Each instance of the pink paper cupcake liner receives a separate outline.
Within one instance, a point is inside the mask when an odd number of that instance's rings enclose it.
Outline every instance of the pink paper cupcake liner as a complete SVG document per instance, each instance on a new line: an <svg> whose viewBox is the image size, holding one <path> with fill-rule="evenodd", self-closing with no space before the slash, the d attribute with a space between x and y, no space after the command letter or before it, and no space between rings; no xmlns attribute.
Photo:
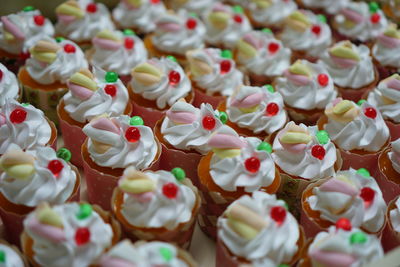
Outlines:
<svg viewBox="0 0 400 267"><path fill-rule="evenodd" d="M400 232L396 232L393 228L389 218L390 218L390 210L395 207L395 203L397 199L397 196L395 200L394 198L388 205L387 214L386 213L387 217L388 220L382 234L382 240L381 238L383 248L384 248L385 253L386 253L395 248L399 246L400 246Z"/></svg>
<svg viewBox="0 0 400 267"><path fill-rule="evenodd" d="M133 101L131 101L131 102L133 106L132 116L141 116L144 121L146 126L148 126L153 129L157 122L159 120L165 115L165 111L162 111L155 109L142 106Z"/></svg>
<svg viewBox="0 0 400 267"><path fill-rule="evenodd" d="M385 121L389 129L391 138L391 141L394 141L400 138L400 123L394 123L388 120Z"/></svg>
<svg viewBox="0 0 400 267"><path fill-rule="evenodd" d="M197 107L199 108L202 103L208 103L214 108L212 109L217 109L218 105L222 103L226 98L225 96L215 96L207 95L203 90L196 88L194 88L194 95L193 106Z"/></svg>

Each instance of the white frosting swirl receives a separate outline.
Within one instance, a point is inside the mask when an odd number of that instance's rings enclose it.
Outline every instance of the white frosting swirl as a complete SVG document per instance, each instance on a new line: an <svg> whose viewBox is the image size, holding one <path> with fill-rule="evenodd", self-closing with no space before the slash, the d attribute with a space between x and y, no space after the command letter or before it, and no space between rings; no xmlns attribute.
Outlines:
<svg viewBox="0 0 400 267"><path fill-rule="evenodd" d="M185 10L180 10L178 14L164 13L158 18L157 23L158 27L156 27L155 32L152 38L152 42L155 47L161 51L175 54L184 55L188 50L200 48L204 48L204 38L206 30L201 20L195 17L190 16ZM187 28L186 24L188 19L192 19L196 21L196 25L194 29ZM163 29L160 25L166 25L165 28L169 27L169 25L174 25L179 29L175 30L167 30Z"/></svg>
<svg viewBox="0 0 400 267"><path fill-rule="evenodd" d="M111 116L115 116L122 115L124 112L128 103L129 97L128 91L119 78L116 83L109 83L105 81L105 76L106 72L103 70L95 67L94 70L95 80L97 83L98 87L91 97L85 100L73 95L71 91L64 95L63 98L65 105L64 109L73 119L79 122L84 123L90 120L94 117L103 114L107 114ZM112 96L106 93L103 89L109 84L116 86L116 95Z"/></svg>
<svg viewBox="0 0 400 267"><path fill-rule="evenodd" d="M4 262L0 263L0 266L3 267L23 267L26 265L25 264L20 255L12 248L6 245L2 244L0 244L0 250L5 256L4 255L5 259Z"/></svg>
<svg viewBox="0 0 400 267"><path fill-rule="evenodd" d="M185 98L191 91L192 87L191 82L180 65L177 63L167 58L161 57L163 58L154 58L147 60L147 63L153 65L159 69L162 74L160 78L160 83L152 84L151 86L147 86L139 82L133 77L130 82L132 88L134 93L140 94L143 98L156 101L156 104L159 109L163 109L173 105L177 101L181 98ZM172 71L178 72L180 76L180 81L176 84L171 84L169 81L169 73Z"/></svg>
<svg viewBox="0 0 400 267"><path fill-rule="evenodd" d="M29 177L25 179L18 179L11 177L5 172L0 173L0 191L10 202L27 206L34 207L45 201L54 204L62 204L71 196L75 187L77 178L76 173L72 170L70 165L66 163L63 159L57 157L55 151L49 147L38 147L35 151L25 152L35 156L34 166L35 172ZM62 163L63 167L60 173L56 177L48 167L50 160L58 160ZM16 145L11 145L7 151L20 150L20 148Z"/></svg>
<svg viewBox="0 0 400 267"><path fill-rule="evenodd" d="M143 228L165 228L172 230L182 223L188 222L193 217L192 213L196 200L196 196L192 189L185 185L178 182L172 173L166 171L160 170L155 172L148 171L144 172L148 178L154 182L156 188L151 192L151 199L148 201L140 201L128 193L124 193L121 212L125 219L132 225ZM175 198L169 198L163 194L163 186L171 183L178 187L177 188L178 192Z"/></svg>
<svg viewBox="0 0 400 267"><path fill-rule="evenodd" d="M271 207L278 206L284 207L285 203L281 200L277 200L275 195L270 195L260 191L255 191L251 197L246 195L233 202L230 207L236 204L242 205L260 215L264 220L268 222L266 227L259 232L256 237L251 240L247 240L240 236L229 226L228 219L223 216L219 217L218 222L218 236L227 248L236 256L243 257L250 261L259 261L267 258L278 264L285 262L290 262L293 257L299 249L297 245L300 235L298 223L291 213L287 212L285 219L279 226L270 216Z"/></svg>
<svg viewBox="0 0 400 267"><path fill-rule="evenodd" d="M322 64L314 64L306 60L300 60L301 64L306 66L311 72L311 76L307 85L297 85L284 76L281 77L276 80L276 89L282 96L285 102L285 104L291 107L305 110L320 109L324 109L328 103L329 103L337 97L337 90L335 89L333 80L326 69ZM324 74L328 76L328 83L325 87L319 83L318 78L318 74Z"/></svg>
<svg viewBox="0 0 400 267"><path fill-rule="evenodd" d="M192 51L190 55L194 59L204 62L212 68L212 72L208 74L200 76L194 75L192 73L192 81L196 83L197 86L205 90L209 94L214 94L218 93L224 96L230 96L235 89L239 86L243 84L243 73L237 69L235 65L235 61L231 59L221 57L221 50L214 48L207 48L204 49ZM223 61L230 61L230 67L229 71L225 73L221 73L221 67L220 63Z"/></svg>
<svg viewBox="0 0 400 267"><path fill-rule="evenodd" d="M389 220L390 218L391 225L394 231L399 232L400 232L400 198L398 198L395 203L395 208L391 210L390 211Z"/></svg>
<svg viewBox="0 0 400 267"><path fill-rule="evenodd" d="M114 123L120 132L119 134L109 131L95 128L89 123L83 128L83 132L88 136L88 151L92 160L100 166L113 168L125 168L131 165L135 166L138 169L143 169L149 167L155 158L158 150L157 144L151 128L143 125L139 125L133 126L139 129L140 133L140 139L133 143L128 141L125 136L125 132L130 127L130 117L125 115L111 118ZM97 152L93 140L110 146L106 152L102 153Z"/></svg>
<svg viewBox="0 0 400 267"><path fill-rule="evenodd" d="M26 69L31 77L37 82L44 85L51 84L57 82L65 83L69 79L72 74L78 71L82 68L87 68L88 64L82 51L76 44L68 40L62 40L58 45L62 46L57 52L55 60L51 64L47 64L40 61L32 57L26 61ZM68 53L64 51L63 46L68 44L75 47L75 53ZM50 38L46 39L41 39L43 40L52 42L56 44L56 41Z"/></svg>
<svg viewBox="0 0 400 267"><path fill-rule="evenodd" d="M368 4L364 2L349 1L344 8L352 12L357 13L358 16L361 16L361 21L355 23L350 27L346 26L346 19L342 11L337 14L334 19L336 23L338 32L352 39L359 40L363 42L376 38L380 33L384 31L388 24L388 20L382 10L378 10L375 14L378 14L380 18L377 23L373 23L371 20L372 13L370 12Z"/></svg>
<svg viewBox="0 0 400 267"><path fill-rule="evenodd" d="M352 102L355 108L359 109L359 115L351 121L346 123L338 121L328 118L328 122L324 126L325 130L329 133L330 137L339 148L349 151L355 149L373 152L379 151L386 143L389 137L389 130L379 111L376 112L377 114L375 119L369 118L364 113L365 108L372 108L376 110L376 108L365 102L361 105L361 107ZM328 109L332 108L333 104L329 103L326 108Z"/></svg>
<svg viewBox="0 0 400 267"><path fill-rule="evenodd" d="M392 164L392 166L399 174L400 172L400 139L396 139L398 140L392 142L391 144L391 148L392 148L390 152L388 152L388 156Z"/></svg>
<svg viewBox="0 0 400 267"><path fill-rule="evenodd" d="M19 96L19 87L15 74L8 70L4 65L0 63L0 94L0 107L4 105L8 102L9 99L15 99L17 100Z"/></svg>
<svg viewBox="0 0 400 267"><path fill-rule="evenodd" d="M308 180L312 180L332 176L335 171L335 163L337 159L337 154L335 145L330 140L325 144L320 144L316 137L318 130L316 126L308 126L301 124L298 126L308 131L312 138L310 142L306 144L304 149L297 152L290 151L283 146L282 145L279 139L286 131L296 123L290 121L276 136L273 143L273 151L272 156L276 164L285 172L291 175L300 177ZM315 145L319 145L323 147L325 151L325 155L322 160L317 158L312 155L312 147Z"/></svg>
<svg viewBox="0 0 400 267"><path fill-rule="evenodd" d="M141 0L141 5L137 8L131 6L124 1L120 1L120 2L112 12L113 17L114 19L120 27L129 28L137 28L140 32L147 33L154 31L156 27L156 19L166 12L166 9L162 1L155 4L150 0Z"/></svg>
<svg viewBox="0 0 400 267"><path fill-rule="evenodd" d="M386 205L381 190L373 177L369 177L367 178L357 173L355 169L350 168L349 170L343 171L339 171L335 177L344 176L348 185L358 192L359 194L353 196L345 193L332 191L324 191L317 187L313 187L313 195L306 199L312 209L321 212L321 218L334 223L340 218L344 217L350 220L353 227L361 227L370 232L378 232L383 226L385 222L385 217ZM365 204L363 199L360 195L361 189L367 187L368 187L374 191L374 198L369 204ZM339 179L337 178L329 178L332 179Z"/></svg>
<svg viewBox="0 0 400 267"><path fill-rule="evenodd" d="M256 134L262 133L271 134L282 128L287 123L287 114L284 108L283 99L279 92L272 93L265 89L266 88L247 86L241 86L238 91L228 98L227 103L227 113L230 121L237 124L240 127L252 130ZM247 112L237 107L231 105L236 100L241 100L249 96L258 94L262 94L261 101L253 112ZM276 103L279 109L277 114L271 116L266 113L267 106L272 103Z"/></svg>
<svg viewBox="0 0 400 267"><path fill-rule="evenodd" d="M326 50L321 56L320 62L324 65L334 80L334 83L341 87L359 89L369 84L374 81L375 77L375 72L371 57L370 56L370 51L368 47L364 45L357 46L352 43L352 49L357 52L360 58L357 64L348 68L345 68L334 63L330 55L329 50ZM339 45L342 43L340 42L335 45Z"/></svg>
<svg viewBox="0 0 400 267"><path fill-rule="evenodd" d="M246 8L249 10L251 18L258 23L259 23L268 27L268 26L281 23L285 18L297 9L297 6L294 0L271 0L269 5L265 8L261 8L254 2L250 0Z"/></svg>
<svg viewBox="0 0 400 267"><path fill-rule="evenodd" d="M170 0L171 6L171 8L177 11L180 9L184 9L188 11L189 12L193 12L197 14L201 14L207 11L212 5L215 1L216 0L183 0L185 1L179 0Z"/></svg>
<svg viewBox="0 0 400 267"><path fill-rule="evenodd" d="M378 39L372 48L372 54L373 56L382 66L387 67L392 67L397 68L399 72L400 70L400 44L395 47L390 47L386 46L381 42Z"/></svg>
<svg viewBox="0 0 400 267"><path fill-rule="evenodd" d="M24 221L24 225L26 233L34 240L33 244L34 260L41 266L67 266L76 267L89 266L96 258L100 256L107 247L111 246L113 236L113 232L111 226L105 223L98 213L93 210L89 217L84 219L77 219L77 215L81 206L77 202L52 207L52 210L57 213L61 217L66 240L59 242L55 242L39 234L29 227L38 220L35 212L30 213ZM83 245L76 244L75 237L75 233L78 228L88 228L90 234L90 238L89 242Z"/></svg>
<svg viewBox="0 0 400 267"><path fill-rule="evenodd" d="M152 242L148 242L140 245L136 248L143 256L148 262L149 266L154 266L177 267L185 267L189 265L179 258L178 257L178 249L174 246L165 242L155 241ZM166 248L169 252L169 258L167 263L166 260L160 252L162 250L166 250Z"/></svg>
<svg viewBox="0 0 400 267"><path fill-rule="evenodd" d="M318 8L322 9L329 14L336 14L350 2L350 0L334 0L336 1L328 0L301 0L302 4L307 7L310 8Z"/></svg>
<svg viewBox="0 0 400 267"><path fill-rule="evenodd" d="M3 117L5 121L4 124L0 125L0 154L4 154L8 149L11 144L16 144L23 149L32 150L45 145L49 143L52 134L52 130L42 111L30 105L23 105L11 99L0 109L0 117ZM13 123L10 119L10 114L16 109L22 109L27 113L26 118L22 123Z"/></svg>

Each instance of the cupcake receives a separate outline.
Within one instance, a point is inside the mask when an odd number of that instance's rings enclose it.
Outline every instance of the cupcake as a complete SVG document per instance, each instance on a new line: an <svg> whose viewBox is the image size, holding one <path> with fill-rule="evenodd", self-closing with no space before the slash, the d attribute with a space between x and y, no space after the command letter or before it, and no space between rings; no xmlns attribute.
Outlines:
<svg viewBox="0 0 400 267"><path fill-rule="evenodd" d="M274 90L274 89L270 84L263 87L249 86L240 86L235 91L227 100L225 106L229 119L227 124L236 130L240 135L249 136L257 136L262 138L271 139L273 134L285 126L288 120L288 117L284 105L282 95Z"/></svg>
<svg viewBox="0 0 400 267"><path fill-rule="evenodd" d="M390 24L383 33L379 34L371 50L375 65L376 65L381 79L388 77L392 74L400 71L400 32L397 28L396 24Z"/></svg>
<svg viewBox="0 0 400 267"><path fill-rule="evenodd" d="M333 177L317 181L309 185L303 193L301 202L303 207L301 221L307 237L312 237L322 229L326 229L335 223L338 219L343 217L349 219L352 225L372 234L380 234L386 222L386 205L381 191L374 177L372 177L367 169L361 168L357 170L350 168L350 169L337 172Z"/></svg>
<svg viewBox="0 0 400 267"><path fill-rule="evenodd" d="M57 22L55 26L57 34L65 38L67 38L77 43L82 49L86 49L90 47L90 41L99 31L107 29L112 30L115 28L108 10L104 4L96 3L91 0L68 0L58 6L55 11L57 18Z"/></svg>
<svg viewBox="0 0 400 267"><path fill-rule="evenodd" d="M147 34L153 32L156 28L156 23L157 19L167 11L162 1L158 0L121 0L117 6L113 9L112 13L113 19L118 27L119 28L125 28L130 29L141 35Z"/></svg>
<svg viewBox="0 0 400 267"><path fill-rule="evenodd" d="M388 205L387 214L387 223L382 235L382 244L386 252L392 250L396 248L400 245L400 197L397 197L391 201Z"/></svg>
<svg viewBox="0 0 400 267"><path fill-rule="evenodd" d="M343 8L345 8L350 1L351 0L338 0L334 1L328 0L296 0L302 8L309 9L316 13L324 13L331 16L336 14L340 12Z"/></svg>
<svg viewBox="0 0 400 267"><path fill-rule="evenodd" d="M278 76L282 75L284 71L290 66L292 53L290 49L284 46L281 41L277 40L274 36L271 31L267 29L263 29L262 31L252 31L245 33L242 37L236 44L234 51L234 57L238 64L240 69L249 76L250 84L252 85L261 86L270 83Z"/></svg>
<svg viewBox="0 0 400 267"><path fill-rule="evenodd" d="M24 92L25 99L35 106L43 110L47 117L57 123L56 107L60 100L67 90L66 82L72 74L82 68L87 68L88 64L82 51L77 45L70 41L61 38L56 40L49 38L37 41L30 49L31 57L28 59L24 67L19 70L18 77Z"/></svg>
<svg viewBox="0 0 400 267"><path fill-rule="evenodd" d="M172 9L176 11L178 11L181 9L183 9L189 12L192 12L198 15L200 15L206 12L215 2L214 0L165 0L166 4L168 8L168 9Z"/></svg>
<svg viewBox="0 0 400 267"><path fill-rule="evenodd" d="M168 55L172 55L177 59L179 63L185 66L187 62L186 63L185 53L190 50L204 47L204 39L206 32L205 27L202 22L198 17L188 13L184 10L181 10L176 13L170 12L162 14L157 20L156 24L156 28L153 34L147 35L144 39L145 45L151 57L160 57Z"/></svg>
<svg viewBox="0 0 400 267"><path fill-rule="evenodd" d="M337 97L337 92L332 78L329 74L325 66L321 64L314 64L306 60L298 60L285 71L282 77L276 79L274 83L276 90L282 95L287 110L291 119L298 123L304 123L308 125L315 125L320 116L322 115L327 104L329 103Z"/></svg>
<svg viewBox="0 0 400 267"><path fill-rule="evenodd" d="M203 202L200 210L199 223L202 230L214 239L216 239L216 220L233 201L244 195L248 195L255 191L263 191L272 194L277 192L280 185L280 176L278 171L270 154L272 150L271 146L257 138L253 137L239 137L237 133L232 129L226 126L222 126L209 140L208 143L212 151L202 157L198 167L199 185Z"/></svg>
<svg viewBox="0 0 400 267"><path fill-rule="evenodd" d="M36 41L45 37L50 37L54 35L54 28L50 20L41 15L40 11L31 6L27 6L21 11L15 14L10 14L6 16L2 16L0 19L0 62L6 65L6 67L15 73L18 72L19 67L23 65L25 61L29 56L29 49Z"/></svg>
<svg viewBox="0 0 400 267"><path fill-rule="evenodd" d="M63 204L50 207L48 203L43 203L30 213L24 221L24 231L21 237L22 249L30 262L34 266L88 266L99 257L109 248L113 245L117 243L120 237L120 228L118 223L107 213L102 210L97 206L92 206L86 203L73 203Z"/></svg>
<svg viewBox="0 0 400 267"><path fill-rule="evenodd" d="M388 145L390 138L389 130L384 121L380 112L373 106L366 102L361 101L358 105L351 101L338 98L327 105L324 116L322 116L318 122L318 128L327 132L332 140L340 151L343 159L343 164L342 168L346 170L351 167L357 169L365 166L369 166L370 170L374 173L376 169L379 155Z"/></svg>
<svg viewBox="0 0 400 267"><path fill-rule="evenodd" d="M337 32L335 38L337 40L344 40L349 39L353 41L365 43L374 39L385 30L388 24L388 21L385 15L379 7L376 2L367 3L363 2L349 1L338 13L334 18L332 23L333 27Z"/></svg>
<svg viewBox="0 0 400 267"><path fill-rule="evenodd" d="M180 99L182 98L191 103L193 100L193 95L191 83L181 66L177 63L174 57L170 57L154 58L150 59L145 62L138 65L132 69L131 74L132 78L128 85L128 87L133 107L133 115L139 115L146 121L146 125L153 128L157 121L163 117L167 109Z"/></svg>
<svg viewBox="0 0 400 267"><path fill-rule="evenodd" d="M375 87L378 81L379 77L378 73L372 61L369 48L364 45L357 46L348 41L344 41L337 43L332 47L326 50L321 56L319 63L323 64L333 79L334 83L338 89L339 93L344 99L348 99L353 101L357 101L368 91Z"/></svg>
<svg viewBox="0 0 400 267"><path fill-rule="evenodd" d="M368 234L356 227L352 227L350 221L344 218L341 218L337 221L336 226L331 226L325 231L318 233L303 252L302 259L300 260L299 267L313 267L318 266L322 267L337 266L365 266L382 258L383 258L384 254L379 238L374 235Z"/></svg>
<svg viewBox="0 0 400 267"><path fill-rule="evenodd" d="M16 144L24 150L33 150L39 147L47 145L52 146L55 150L57 135L57 131L53 123L46 118L41 110L37 109L31 105L27 104L21 104L10 98L5 105L0 108L0 155L4 154L12 144Z"/></svg>
<svg viewBox="0 0 400 267"><path fill-rule="evenodd" d="M392 140L400 139L400 110L398 106L400 103L400 74L394 74L393 75L381 81L376 88L369 93L367 100L370 104L376 107L381 113L390 131L391 136Z"/></svg>
<svg viewBox="0 0 400 267"><path fill-rule="evenodd" d="M81 130L89 121L95 117L103 114L107 114L111 116L126 115L130 115L132 107L129 101L129 95L127 90L115 72L106 72L96 67L95 66L93 74L87 69L82 69L72 75L67 84L69 91L63 97L57 107L57 111L65 147L69 149L73 155L71 162L80 168L83 164L81 154L81 147L87 137Z"/></svg>
<svg viewBox="0 0 400 267"><path fill-rule="evenodd" d="M382 2L382 9L384 12L386 16L387 16L395 22L397 22L397 24L400 20L400 2L399 2L396 0L385 0L380 2Z"/></svg>
<svg viewBox="0 0 400 267"><path fill-rule="evenodd" d="M118 187L115 188L111 202L112 210L116 218L121 224L126 236L133 240L157 240L175 243L180 246L185 248L189 248L201 200L196 189L190 180L186 178L183 170L179 168L175 168L171 172L160 170L155 172L149 171L142 172L137 171L135 167L128 167L124 172L118 183Z"/></svg>
<svg viewBox="0 0 400 267"><path fill-rule="evenodd" d="M54 204L61 204L70 201L75 201L79 200L80 188L80 176L76 168L68 163L70 155L65 149L56 153L51 147L40 147L33 151L24 152L18 145L13 144L8 149L0 158L0 214L5 230L7 240L15 245L20 243L19 237L22 231L22 223L27 214L44 201Z"/></svg>
<svg viewBox="0 0 400 267"><path fill-rule="evenodd" d="M242 72L237 69L235 65L235 61L232 58L232 53L228 50L222 50L215 48L207 48L205 49L201 49L189 51L187 54L187 59L189 63L189 75L193 85L195 96L193 103L194 106L199 107L203 103L210 103L215 109L225 99L232 94L235 89L243 84L244 80Z"/></svg>
<svg viewBox="0 0 400 267"><path fill-rule="evenodd" d="M7 242L0 239L0 247L1 263L3 266L10 267L28 267L28 263L25 257L19 250L16 246L13 246L7 243Z"/></svg>
<svg viewBox="0 0 400 267"><path fill-rule="evenodd" d="M292 49L294 58L299 59L304 58L310 61L315 62L320 56L332 43L332 35L330 27L324 20L310 11L304 10L297 10L290 14L285 20L282 32L278 36L286 46Z"/></svg>
<svg viewBox="0 0 400 267"><path fill-rule="evenodd" d="M283 263L293 265L297 262L305 241L303 232L293 215L286 210L285 202L277 199L275 195L270 195L264 192L255 191L252 196L244 196L233 202L218 220L218 233L216 263L217 266L240 266L244 265L267 266L277 266Z"/></svg>
<svg viewBox="0 0 400 267"><path fill-rule="evenodd" d="M147 60L147 51L142 40L138 37L130 30L125 30L124 32L118 31L102 30L92 40L93 47L87 52L87 56L91 65L102 68L107 71L111 71L116 72L124 83L127 84L130 79L130 73L133 68Z"/></svg>
<svg viewBox="0 0 400 267"><path fill-rule="evenodd" d="M203 16L207 32L205 39L206 43L210 46L226 49L233 49L235 46L237 41L247 32L252 30L251 24L240 6L231 7L218 2L216 2Z"/></svg>
<svg viewBox="0 0 400 267"><path fill-rule="evenodd" d="M105 114L94 118L83 128L83 132L88 136L82 147L82 151L83 167L87 185L88 200L92 203L97 204L106 210L110 210L110 204L113 190L117 185L118 180L127 166L133 166L139 170L145 169L151 167L158 168L158 162L161 151L161 148L150 127L144 126L141 118L136 116L131 118L125 115L121 115L116 117L109 117Z"/></svg>
<svg viewBox="0 0 400 267"><path fill-rule="evenodd" d="M267 27L275 31L279 31L282 27L282 25L286 17L288 16L298 8L294 0L272 0L265 1L261 0L249 0L246 6L244 6L246 14L250 20L252 25L257 28Z"/></svg>
<svg viewBox="0 0 400 267"><path fill-rule="evenodd" d="M0 107L4 106L10 99L18 100L21 99L22 95L18 82L14 73L8 70L7 67L0 63Z"/></svg>

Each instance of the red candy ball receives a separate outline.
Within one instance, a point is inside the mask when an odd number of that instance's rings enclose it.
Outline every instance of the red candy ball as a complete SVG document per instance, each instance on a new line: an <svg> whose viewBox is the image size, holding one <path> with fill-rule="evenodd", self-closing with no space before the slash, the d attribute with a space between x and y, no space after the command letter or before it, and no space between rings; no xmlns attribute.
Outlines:
<svg viewBox="0 0 400 267"><path fill-rule="evenodd" d="M2 80L3 76L3 72L4 71L0 70L0 82Z"/></svg>
<svg viewBox="0 0 400 267"><path fill-rule="evenodd" d="M216 124L216 121L214 117L209 115L207 116L205 116L202 120L202 122L203 128L210 131L213 130Z"/></svg>
<svg viewBox="0 0 400 267"><path fill-rule="evenodd" d="M78 228L75 233L75 241L78 246L84 245L91 241L90 240L91 234L89 229L85 227L80 227L82 228Z"/></svg>
<svg viewBox="0 0 400 267"><path fill-rule="evenodd" d="M229 72L231 68L231 62L228 60L222 60L220 63L220 72L221 74L225 74Z"/></svg>
<svg viewBox="0 0 400 267"><path fill-rule="evenodd" d="M197 21L193 18L189 18L186 22L186 27L191 30L195 29L197 25Z"/></svg>
<svg viewBox="0 0 400 267"><path fill-rule="evenodd" d="M369 187L363 187L360 192L360 196L364 201L366 205L368 205L374 200L375 192L374 190Z"/></svg>
<svg viewBox="0 0 400 267"><path fill-rule="evenodd" d="M130 50L134 48L134 44L135 44L133 39L132 38L126 37L124 40L124 45L127 50Z"/></svg>
<svg viewBox="0 0 400 267"><path fill-rule="evenodd" d="M180 74L178 73L180 72L175 71L171 71L168 76L169 78L169 82L171 85L175 85L179 83L181 78Z"/></svg>
<svg viewBox="0 0 400 267"><path fill-rule="evenodd" d="M151 3L153 4L157 4L161 1L159 0L151 0Z"/></svg>
<svg viewBox="0 0 400 267"><path fill-rule="evenodd" d="M268 51L272 54L276 53L279 50L280 46L278 43L272 42L268 44Z"/></svg>
<svg viewBox="0 0 400 267"><path fill-rule="evenodd" d="M65 44L63 48L66 53L75 53L76 51L76 49L74 45L70 44Z"/></svg>
<svg viewBox="0 0 400 267"><path fill-rule="evenodd" d="M324 74L319 74L317 78L318 79L318 83L322 86L324 86L324 87L328 85L329 81L329 79L328 75Z"/></svg>
<svg viewBox="0 0 400 267"><path fill-rule="evenodd" d="M59 177L58 176L61 172L64 167L63 163L59 160L55 159L56 160L51 160L48 164L47 168L52 172L55 177Z"/></svg>
<svg viewBox="0 0 400 267"><path fill-rule="evenodd" d="M140 131L137 127L130 127L126 130L125 135L125 137L128 141L133 143L139 141L141 136Z"/></svg>
<svg viewBox="0 0 400 267"><path fill-rule="evenodd" d="M323 160L325 156L326 152L323 146L319 145L314 145L312 148L311 152L312 156L320 160Z"/></svg>
<svg viewBox="0 0 400 267"><path fill-rule="evenodd" d="M241 24L243 21L243 19L241 15L236 14L236 15L233 16L234 21L237 23Z"/></svg>
<svg viewBox="0 0 400 267"><path fill-rule="evenodd" d="M86 6L86 11L90 13L96 13L97 11L97 5L95 3L91 3Z"/></svg>
<svg viewBox="0 0 400 267"><path fill-rule="evenodd" d="M283 223L286 217L286 209L284 207L280 206L275 206L271 208L270 215L273 220L279 225Z"/></svg>
<svg viewBox="0 0 400 267"><path fill-rule="evenodd" d="M375 14L371 15L370 19L371 23L375 24L379 22L380 20L380 15L377 13L373 13Z"/></svg>
<svg viewBox="0 0 400 267"><path fill-rule="evenodd" d="M337 229L342 229L346 231L350 231L352 228L352 226L350 220L346 218L341 218L337 220L335 225Z"/></svg>
<svg viewBox="0 0 400 267"><path fill-rule="evenodd" d="M279 113L279 108L278 104L274 103L276 102L272 102L268 104L266 108L266 115L270 117L274 116Z"/></svg>
<svg viewBox="0 0 400 267"><path fill-rule="evenodd" d="M10 117L10 121L13 123L18 124L24 122L27 116L27 112L25 110L20 108L17 108L11 112Z"/></svg>
<svg viewBox="0 0 400 267"><path fill-rule="evenodd" d="M365 116L366 116L372 119L375 119L377 115L377 111L373 108L371 107L367 107L364 111Z"/></svg>
<svg viewBox="0 0 400 267"><path fill-rule="evenodd" d="M34 19L34 23L39 26L43 26L45 22L45 17L41 15L36 15L32 18Z"/></svg>
<svg viewBox="0 0 400 267"><path fill-rule="evenodd" d="M245 160L245 166L246 170L252 173L254 173L258 172L259 169L261 164L259 159L256 157L251 157Z"/></svg>
<svg viewBox="0 0 400 267"><path fill-rule="evenodd" d="M167 184L163 185L162 190L163 193L167 198L172 199L176 198L176 197L178 193L178 186L173 183L165 183Z"/></svg>
<svg viewBox="0 0 400 267"><path fill-rule="evenodd" d="M318 25L313 25L311 29L311 30L315 35L319 35L321 31L321 27Z"/></svg>
<svg viewBox="0 0 400 267"><path fill-rule="evenodd" d="M111 95L109 96L114 97L116 95L117 89L115 85L109 84L107 85L106 85L104 89L106 94Z"/></svg>

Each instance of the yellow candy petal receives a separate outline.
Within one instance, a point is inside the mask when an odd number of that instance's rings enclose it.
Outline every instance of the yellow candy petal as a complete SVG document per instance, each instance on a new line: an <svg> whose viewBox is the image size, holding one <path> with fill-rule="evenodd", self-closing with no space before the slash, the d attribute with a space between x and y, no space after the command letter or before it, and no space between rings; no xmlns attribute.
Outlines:
<svg viewBox="0 0 400 267"><path fill-rule="evenodd" d="M256 106L248 108L240 108L238 109L244 113L252 113L256 111L259 107L259 105L256 105Z"/></svg>
<svg viewBox="0 0 400 267"><path fill-rule="evenodd" d="M60 5L56 8L56 13L59 14L68 15L73 16L79 18L83 18L84 16L84 11L82 10L78 7L72 4L69 4L72 2L67 2Z"/></svg>
<svg viewBox="0 0 400 267"><path fill-rule="evenodd" d="M222 29L226 28L228 24L228 20L230 19L230 15L224 12L213 12L208 16L208 20L212 23L214 27L218 29Z"/></svg>
<svg viewBox="0 0 400 267"><path fill-rule="evenodd" d="M235 157L239 155L240 155L241 151L240 149L213 149L213 151L218 157L223 158L230 158Z"/></svg>
<svg viewBox="0 0 400 267"><path fill-rule="evenodd" d="M70 81L71 82L89 89L93 91L96 91L98 88L97 83L93 80L91 79L87 76L79 72L76 72L71 76Z"/></svg>
<svg viewBox="0 0 400 267"><path fill-rule="evenodd" d="M305 16L302 12L296 11L295 10L286 20L286 24L287 22L288 26L296 30L301 31L305 31L309 26L310 28L311 24L309 20L306 15Z"/></svg>
<svg viewBox="0 0 400 267"><path fill-rule="evenodd" d="M399 39L400 39L400 33L397 29L396 25L394 24L392 24L385 30L384 35L394 38Z"/></svg>
<svg viewBox="0 0 400 267"><path fill-rule="evenodd" d="M142 0L127 0L128 3L134 7L138 8L139 7L142 5Z"/></svg>
<svg viewBox="0 0 400 267"><path fill-rule="evenodd" d="M111 40L116 41L114 42L119 42L121 41L119 37L113 32L107 29L106 30L100 31L96 36L100 38Z"/></svg>
<svg viewBox="0 0 400 267"><path fill-rule="evenodd" d="M289 67L289 71L294 74L302 75L306 76L311 77L311 74L312 75L310 70L306 65L302 64L300 60L297 60L296 62Z"/></svg>
<svg viewBox="0 0 400 267"><path fill-rule="evenodd" d="M253 46L246 42L242 40L238 40L240 41L237 43L237 47L239 51L239 52L243 57L248 58L253 58L257 55L257 51Z"/></svg>
<svg viewBox="0 0 400 267"><path fill-rule="evenodd" d="M162 72L156 67L153 65L146 62L144 63L139 65L135 67L132 71L132 72L141 73L145 73L153 75L157 77L161 77L162 76Z"/></svg>
<svg viewBox="0 0 400 267"><path fill-rule="evenodd" d="M47 53L31 51L31 53L32 57L40 61L45 62L49 64L51 64L55 60L57 56L56 53L49 52Z"/></svg>
<svg viewBox="0 0 400 267"><path fill-rule="evenodd" d="M53 210L47 205L41 208L40 208L38 213L37 216L38 221L44 224L49 225L60 228L63 228L63 224L61 216L60 216Z"/></svg>
<svg viewBox="0 0 400 267"><path fill-rule="evenodd" d="M280 137L280 141L287 144L299 144L301 143L306 144L311 141L311 136L307 134L303 133L295 132L286 132L285 134Z"/></svg>
<svg viewBox="0 0 400 267"><path fill-rule="evenodd" d="M139 194L154 191L154 190L156 186L153 180L147 179L137 179L133 180L127 179L123 179L119 185L119 186L123 191L134 194Z"/></svg>
<svg viewBox="0 0 400 267"><path fill-rule="evenodd" d="M33 165L31 164L19 164L17 165L11 166L6 168L5 170L7 174L13 178L20 179L26 179L33 175L35 173L35 169Z"/></svg>
<svg viewBox="0 0 400 267"><path fill-rule="evenodd" d="M228 218L228 223L229 225L232 229L233 230L242 237L248 240L251 240L255 238L259 232L255 229L251 227L246 224L234 219Z"/></svg>
<svg viewBox="0 0 400 267"><path fill-rule="evenodd" d="M354 107L354 106L351 101L347 100L342 100L342 101L335 105L333 109L333 113L337 115L342 114L346 112L352 108Z"/></svg>
<svg viewBox="0 0 400 267"><path fill-rule="evenodd" d="M340 45L342 46L336 46L330 49L330 53L338 57L347 59L351 59L359 61L360 59L358 53L354 51L353 50L352 48L344 45Z"/></svg>

